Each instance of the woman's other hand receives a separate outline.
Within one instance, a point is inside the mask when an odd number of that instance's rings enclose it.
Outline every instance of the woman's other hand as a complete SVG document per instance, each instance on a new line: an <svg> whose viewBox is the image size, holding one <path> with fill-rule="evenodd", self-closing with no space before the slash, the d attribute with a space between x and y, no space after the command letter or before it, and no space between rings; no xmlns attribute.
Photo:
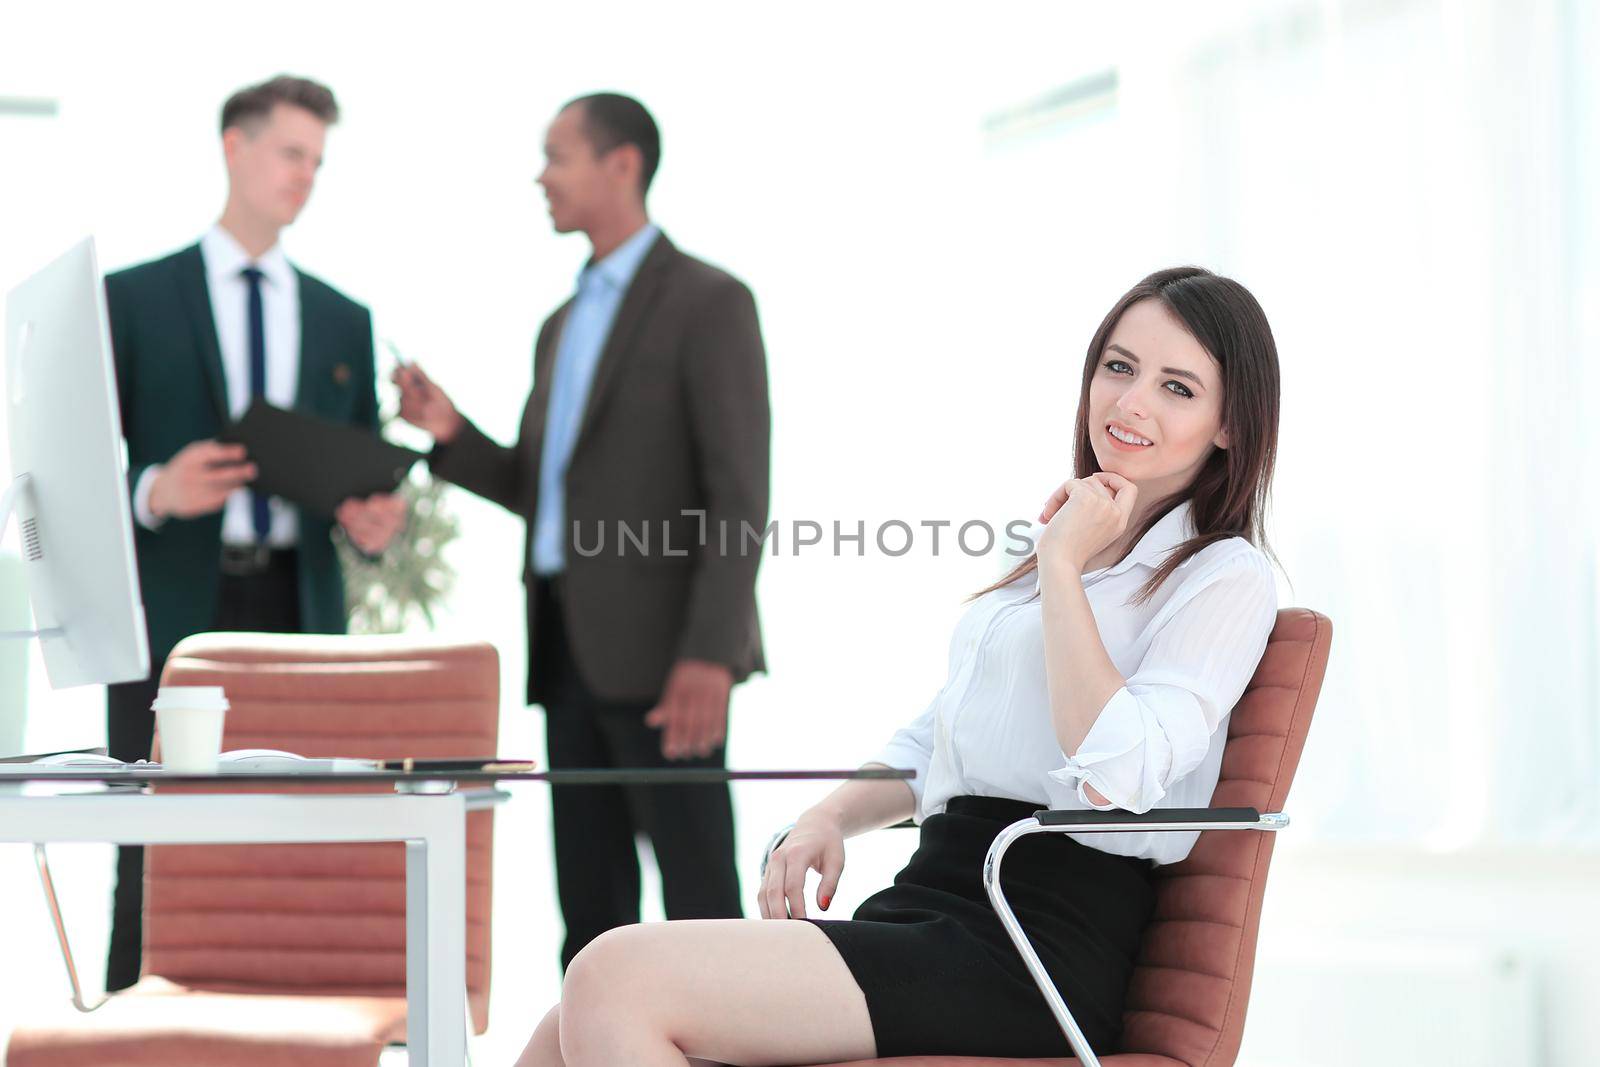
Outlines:
<svg viewBox="0 0 1600 1067"><path fill-rule="evenodd" d="M758 898L761 917L765 919L805 918L805 884L808 871L814 869L820 873L821 881L816 892L819 908L827 910L838 885L844 863L844 834L836 820L813 810L801 816L794 827L769 857Z"/></svg>

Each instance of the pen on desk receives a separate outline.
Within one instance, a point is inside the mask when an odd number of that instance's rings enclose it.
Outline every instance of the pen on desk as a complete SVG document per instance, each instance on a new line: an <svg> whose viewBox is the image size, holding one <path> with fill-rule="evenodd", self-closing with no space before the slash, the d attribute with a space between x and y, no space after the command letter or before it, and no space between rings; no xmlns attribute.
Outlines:
<svg viewBox="0 0 1600 1067"><path fill-rule="evenodd" d="M334 758L330 761L332 771L342 773L353 772L370 771L377 768L379 761L366 759Z"/></svg>
<svg viewBox="0 0 1600 1067"><path fill-rule="evenodd" d="M521 773L536 771L538 767L536 762L523 760L503 760L498 758L476 759L449 759L406 758L379 761L379 768L386 771L415 772L448 772Z"/></svg>

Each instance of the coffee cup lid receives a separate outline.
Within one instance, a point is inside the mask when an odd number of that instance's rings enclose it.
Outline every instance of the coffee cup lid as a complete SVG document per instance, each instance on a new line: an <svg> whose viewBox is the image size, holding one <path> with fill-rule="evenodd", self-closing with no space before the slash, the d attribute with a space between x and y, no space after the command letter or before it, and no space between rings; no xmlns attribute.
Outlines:
<svg viewBox="0 0 1600 1067"><path fill-rule="evenodd" d="M156 699L152 705L153 709L199 709L218 708L227 709L229 705L222 686L161 686L158 690Z"/></svg>

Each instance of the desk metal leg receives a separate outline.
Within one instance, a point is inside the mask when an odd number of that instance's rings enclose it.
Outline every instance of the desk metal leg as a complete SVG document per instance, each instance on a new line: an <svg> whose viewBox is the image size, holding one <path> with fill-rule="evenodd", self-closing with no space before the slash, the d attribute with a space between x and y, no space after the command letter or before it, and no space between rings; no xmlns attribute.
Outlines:
<svg viewBox="0 0 1600 1067"><path fill-rule="evenodd" d="M0 796L0 842L88 841L127 844L291 843L405 841L407 848L407 989L409 1062L415 1067L462 1067L466 1053L465 927L466 805L460 794L430 796L138 795Z"/></svg>
<svg viewBox="0 0 1600 1067"><path fill-rule="evenodd" d="M465 809L459 800L443 798L432 799L424 837L407 841L407 941L408 1059L412 1067L456 1067L464 1063L466 1049L465 958Z"/></svg>
<svg viewBox="0 0 1600 1067"><path fill-rule="evenodd" d="M91 1005L84 998L58 897L55 890L44 844L34 844L34 853L41 884L52 919L70 984L73 1005L81 1013L93 1013L110 1000L110 996L102 994Z"/></svg>

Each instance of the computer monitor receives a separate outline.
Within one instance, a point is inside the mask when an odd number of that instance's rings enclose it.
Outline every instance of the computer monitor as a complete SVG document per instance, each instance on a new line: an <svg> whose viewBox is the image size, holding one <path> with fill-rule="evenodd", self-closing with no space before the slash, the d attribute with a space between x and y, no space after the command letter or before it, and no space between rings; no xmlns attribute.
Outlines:
<svg viewBox="0 0 1600 1067"><path fill-rule="evenodd" d="M13 480L0 501L0 533L13 517L17 522L36 629L7 637L38 636L48 679L53 688L142 680L149 674L148 638L134 555L131 513L123 461L122 436L103 285L93 242L89 237L13 289L6 300L5 366L6 410Z"/></svg>

